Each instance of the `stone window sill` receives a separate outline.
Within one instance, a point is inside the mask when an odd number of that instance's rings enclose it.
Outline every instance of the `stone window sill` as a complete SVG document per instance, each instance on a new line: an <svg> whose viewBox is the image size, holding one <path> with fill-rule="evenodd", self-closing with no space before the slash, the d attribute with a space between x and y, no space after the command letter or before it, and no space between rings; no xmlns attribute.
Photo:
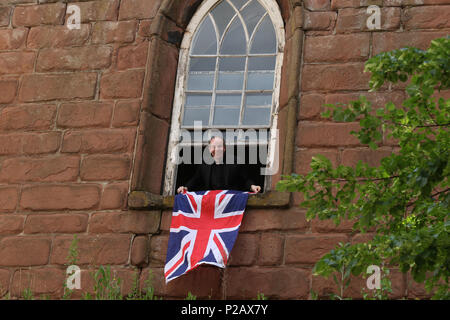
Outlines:
<svg viewBox="0 0 450 320"><path fill-rule="evenodd" d="M137 210L150 209L172 209L174 200L174 196L172 195L166 196L153 194L145 191L133 191L129 193L128 200L128 208ZM288 207L290 203L290 193L286 192L269 191L261 194L250 194L247 203L247 208L279 208Z"/></svg>

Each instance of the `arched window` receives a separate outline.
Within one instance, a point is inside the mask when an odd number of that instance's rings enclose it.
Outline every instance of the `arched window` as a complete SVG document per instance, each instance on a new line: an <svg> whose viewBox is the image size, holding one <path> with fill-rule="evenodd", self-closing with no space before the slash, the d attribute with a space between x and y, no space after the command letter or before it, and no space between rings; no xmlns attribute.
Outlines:
<svg viewBox="0 0 450 320"><path fill-rule="evenodd" d="M243 144L247 146L246 155L249 156L250 145L265 150L257 154L265 154L264 161L252 166L245 162L261 184L267 186L269 177L260 175L258 169L274 161L277 116L284 35L283 22L275 0L206 0L200 7L188 26L181 46L167 160L164 193L171 194L180 180L187 179L193 168L185 165L178 165L174 158L178 155L182 133L192 133L188 144L183 146L185 153L187 148L203 147L209 138L202 134L200 139L194 132L200 122L202 130L212 129L221 130L234 129L236 136L233 144ZM256 133L256 137L249 132Z"/></svg>

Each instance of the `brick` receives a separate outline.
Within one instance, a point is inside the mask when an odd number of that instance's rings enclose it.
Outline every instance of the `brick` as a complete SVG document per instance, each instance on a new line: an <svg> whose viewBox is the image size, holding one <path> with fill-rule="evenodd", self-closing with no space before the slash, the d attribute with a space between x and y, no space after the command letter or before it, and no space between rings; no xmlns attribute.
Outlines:
<svg viewBox="0 0 450 320"><path fill-rule="evenodd" d="M102 99L132 98L137 98L141 97L144 77L145 73L144 70L128 70L130 71L115 72L107 73L103 74L101 79L100 86L100 94Z"/></svg>
<svg viewBox="0 0 450 320"><path fill-rule="evenodd" d="M59 149L61 141L61 133L56 131L52 132L35 134L26 134L22 136L23 149L23 153L31 155L37 154L54 153Z"/></svg>
<svg viewBox="0 0 450 320"><path fill-rule="evenodd" d="M6 294L9 290L11 277L11 273L10 270L4 269L0 269L0 298L1 298L6 295Z"/></svg>
<svg viewBox="0 0 450 320"><path fill-rule="evenodd" d="M334 26L338 15L334 12L305 12L303 28L305 30L333 30Z"/></svg>
<svg viewBox="0 0 450 320"><path fill-rule="evenodd" d="M2 8L0 8L0 26L8 26L10 22L10 15L12 8L4 7ZM1 297L1 293L0 295Z"/></svg>
<svg viewBox="0 0 450 320"><path fill-rule="evenodd" d="M161 215L159 211L124 211L122 212L98 212L93 214L89 222L89 233L128 233L143 234L156 233L159 229Z"/></svg>
<svg viewBox="0 0 450 320"><path fill-rule="evenodd" d="M16 4L27 3L34 3L37 1L35 0L3 0L2 3L2 5ZM44 0L40 2L46 1Z"/></svg>
<svg viewBox="0 0 450 320"><path fill-rule="evenodd" d="M11 237L6 237L0 240L0 257L2 257L0 263L1 266L12 266L16 267L21 266L27 267L47 264L49 258L51 241L48 239L40 237L21 237L13 236Z"/></svg>
<svg viewBox="0 0 450 320"><path fill-rule="evenodd" d="M89 264L98 265L123 265L128 263L129 253L131 241L131 235L121 234L117 234L113 235L78 235L78 250L79 254L78 259L78 266ZM52 252L50 259L51 264L63 265L67 263L66 257L73 238L72 236L56 236L53 241Z"/></svg>
<svg viewBox="0 0 450 320"><path fill-rule="evenodd" d="M50 104L28 104L24 105L8 106L0 110L0 131L13 131L24 130L28 131L35 130L48 130L53 126L56 113L56 105Z"/></svg>
<svg viewBox="0 0 450 320"><path fill-rule="evenodd" d="M331 219L321 220L318 218L316 218L311 220L311 228L312 232L321 232L325 233L342 232L347 233L352 232L352 229L353 225L356 221L343 220L339 225L336 225Z"/></svg>
<svg viewBox="0 0 450 320"><path fill-rule="evenodd" d="M260 240L260 235L256 234L244 234L240 233L237 237L236 241L230 254L229 259L228 266L246 266L253 265L256 261L258 253L258 249Z"/></svg>
<svg viewBox="0 0 450 320"><path fill-rule="evenodd" d="M78 2L77 5L80 9L80 13L81 23L85 23L108 20L109 21L113 20L117 20L119 5L120 0L110 0L106 1L98 1ZM67 24L67 21L70 16L66 14L65 24Z"/></svg>
<svg viewBox="0 0 450 320"><path fill-rule="evenodd" d="M89 38L91 28L90 24L81 24L80 29L68 29L67 26L37 26L31 28L27 40L27 47L32 49L51 48L55 48L77 46L81 46L85 45Z"/></svg>
<svg viewBox="0 0 450 320"><path fill-rule="evenodd" d="M312 11L325 10L329 10L330 8L330 0L305 0L304 3L304 7L309 10Z"/></svg>
<svg viewBox="0 0 450 320"><path fill-rule="evenodd" d="M261 236L259 250L259 255L257 263L259 265L270 266L274 266L282 264L283 255L284 247L284 236L280 234L276 233L262 233Z"/></svg>
<svg viewBox="0 0 450 320"><path fill-rule="evenodd" d="M72 185L36 185L24 187L20 201L20 205L22 209L29 210L85 210L94 208L98 205L100 198L100 189L97 185L87 184L76 184Z"/></svg>
<svg viewBox="0 0 450 320"><path fill-rule="evenodd" d="M20 101L28 102L54 100L59 99L83 99L94 98L96 89L97 75L96 73L72 73L70 74L54 74L50 75L46 74L41 74L25 75L19 93L19 97Z"/></svg>
<svg viewBox="0 0 450 320"><path fill-rule="evenodd" d="M303 68L302 91L323 90L330 91L339 90L368 90L369 73L364 73L364 67L363 63L348 63L344 64L305 65Z"/></svg>
<svg viewBox="0 0 450 320"><path fill-rule="evenodd" d="M403 12L402 20L405 30L418 29L442 29L450 27L450 22L448 18L450 14L450 5L446 6L426 6L405 8Z"/></svg>
<svg viewBox="0 0 450 320"><path fill-rule="evenodd" d="M35 52L5 52L0 54L0 74L16 74L29 73L33 72L34 66L35 56Z"/></svg>
<svg viewBox="0 0 450 320"><path fill-rule="evenodd" d="M320 117L320 113L324 110L325 96L321 94L302 94L300 101L298 115L298 119L300 120L308 119L312 119Z"/></svg>
<svg viewBox="0 0 450 320"><path fill-rule="evenodd" d="M365 31L373 31L367 28L367 20L370 16L367 12L367 8L356 9L352 8L348 8L344 9L339 9L338 14L336 25L336 33L345 33ZM397 30L400 26L401 8L389 7L387 8L381 8L381 19L380 24L381 30Z"/></svg>
<svg viewBox="0 0 450 320"><path fill-rule="evenodd" d="M143 188L148 191L158 194L160 193L161 185L161 179L163 179L165 163L165 152L160 152L165 149L166 151L169 131L169 124L165 121L147 113L141 113L140 130L136 144L137 155L135 155L134 170L133 176L137 178L133 182L132 189L138 184L139 188ZM158 136L158 140L154 138Z"/></svg>
<svg viewBox="0 0 450 320"><path fill-rule="evenodd" d="M0 182L12 183L29 182L53 182L76 181L78 176L80 159L77 157L57 156L57 157L33 159L31 158L12 158L4 160L0 169Z"/></svg>
<svg viewBox="0 0 450 320"><path fill-rule="evenodd" d="M137 23L134 19L129 21L108 21L98 22L94 24L92 35L92 43L95 44L120 43L126 43L133 42L135 38L135 34L137 31Z"/></svg>
<svg viewBox="0 0 450 320"><path fill-rule="evenodd" d="M123 181L125 182L110 183L104 186L104 189L100 205L100 209L104 210L113 209L123 209L126 207L126 203L128 192L128 181Z"/></svg>
<svg viewBox="0 0 450 320"><path fill-rule="evenodd" d="M140 108L141 104L140 100L127 100L123 101L118 101L114 109L114 113L112 121L112 127L118 127L133 126L137 125L139 118Z"/></svg>
<svg viewBox="0 0 450 320"><path fill-rule="evenodd" d="M407 297L410 299L418 299L422 300L431 298L432 294L433 296L433 291L429 293L427 291L425 288L425 283L419 283L415 281L414 280L411 274L411 271L408 271L406 275L405 274L406 279L407 293ZM430 274L427 275L430 276Z"/></svg>
<svg viewBox="0 0 450 320"><path fill-rule="evenodd" d="M15 210L17 205L18 199L18 192L16 187L6 187L0 186L0 212L11 212Z"/></svg>
<svg viewBox="0 0 450 320"><path fill-rule="evenodd" d="M36 215L29 215L26 221L24 229L24 234L51 233L77 233L86 231L87 228L88 216L87 214L38 214Z"/></svg>
<svg viewBox="0 0 450 320"><path fill-rule="evenodd" d="M143 266L144 266L148 263L148 259L149 241L148 236L138 236L134 238L131 251L131 264L142 267Z"/></svg>
<svg viewBox="0 0 450 320"><path fill-rule="evenodd" d="M280 209L266 210L248 209L245 213L241 224L240 232L262 231L277 230L305 230L307 227L307 222L305 216L304 211L297 208L293 208L289 210L278 210Z"/></svg>
<svg viewBox="0 0 450 320"><path fill-rule="evenodd" d="M10 103L15 99L18 85L18 81L16 80L0 80L0 103L3 104Z"/></svg>
<svg viewBox="0 0 450 320"><path fill-rule="evenodd" d="M184 31L178 24L169 18L161 12L154 18L155 22L150 24L147 29L145 25L141 27L138 33L140 36L147 37L151 37L156 35L162 40L179 48L183 37Z"/></svg>
<svg viewBox="0 0 450 320"><path fill-rule="evenodd" d="M143 106L157 116L164 119L169 119L171 114L174 94L176 77L178 65L178 49L155 37L153 37L150 46L149 61L150 65L147 72L149 76L146 79L144 87L150 89L148 93L144 97Z"/></svg>
<svg viewBox="0 0 450 320"><path fill-rule="evenodd" d="M390 92L371 92L349 93L341 93L327 94L325 98L325 104L335 104L340 103L347 104L358 99L361 95L366 97L369 102L370 100L373 111L373 114L375 114L375 110L379 108L384 108L388 102L392 102L396 105L400 106L405 98L405 91L392 91Z"/></svg>
<svg viewBox="0 0 450 320"><path fill-rule="evenodd" d="M36 26L41 24L58 25L62 25L63 23L66 9L66 5L62 3L56 3L54 4L43 4L27 6L17 6L14 11L12 19L12 23L14 27L21 26L28 26L26 27Z"/></svg>
<svg viewBox="0 0 450 320"><path fill-rule="evenodd" d="M122 0L120 8L119 16L119 20L142 19L149 19L154 18L161 4L161 0L153 1L149 3L148 1L144 0Z"/></svg>
<svg viewBox="0 0 450 320"><path fill-rule="evenodd" d="M362 7L366 7L370 5L375 5L382 6L383 4L383 0L331 0L331 8L332 10L344 8L349 8L354 7L352 8Z"/></svg>
<svg viewBox="0 0 450 320"><path fill-rule="evenodd" d="M410 32L406 31L401 33L392 32L378 33L374 33L373 38L373 54L375 55L379 53L393 50L408 46L415 47L422 49L426 49L429 47L431 40L439 38L444 37L449 33L445 31L440 31L426 32L420 31Z"/></svg>
<svg viewBox="0 0 450 320"><path fill-rule="evenodd" d="M154 266L164 267L166 259L166 256L169 238L169 234L158 234L160 235L155 235L151 237L150 241L149 252L149 265Z"/></svg>
<svg viewBox="0 0 450 320"><path fill-rule="evenodd" d="M360 234L356 234L352 237L351 242L352 244L361 243L366 243L372 240L374 236L374 234L370 233L358 233Z"/></svg>
<svg viewBox="0 0 450 320"><path fill-rule="evenodd" d="M222 296L222 273L221 269L214 266L203 266L201 265L188 273L165 284L163 268L144 268L141 273L140 282L140 286L142 289L145 285L144 281L148 279L149 271L151 271L153 278L152 285L157 296L163 296L167 298L186 298L189 291L198 298L196 299L220 299Z"/></svg>
<svg viewBox="0 0 450 320"><path fill-rule="evenodd" d="M356 146L360 145L359 141L356 136L349 133L352 131L360 131L359 123L338 123L316 122L308 122L304 121L299 123L297 131L297 136L296 140L297 146L304 147L318 147L322 146L325 147L348 146Z"/></svg>
<svg viewBox="0 0 450 320"><path fill-rule="evenodd" d="M17 234L21 233L23 229L25 218L24 216L19 216L8 214L0 214L0 235ZM2 192L1 190L0 188L0 192Z"/></svg>
<svg viewBox="0 0 450 320"><path fill-rule="evenodd" d="M67 71L90 70L108 68L111 64L112 48L105 46L82 46L84 47L66 48L56 48L42 49L39 54L36 64L36 71L40 72L49 71Z"/></svg>
<svg viewBox="0 0 450 320"><path fill-rule="evenodd" d="M35 299L39 298L43 295L47 295L51 298L56 299L61 297L64 289L63 285L65 282L65 270L60 268L50 267L43 268L21 269L15 271L13 277L11 287L11 296L21 298L25 289L30 289Z"/></svg>
<svg viewBox="0 0 450 320"><path fill-rule="evenodd" d="M364 33L357 33L359 34L337 35L323 36L307 37L305 44L305 62L334 62L365 61L369 56L370 34Z"/></svg>
<svg viewBox="0 0 450 320"><path fill-rule="evenodd" d="M27 36L28 32L28 28L15 28L11 29L1 29L0 32L0 50L12 50L20 48L26 43Z"/></svg>
<svg viewBox="0 0 450 320"><path fill-rule="evenodd" d="M111 120L113 108L113 104L108 102L80 102L75 103L63 103L60 107L57 122L57 126L65 128L97 127L109 127Z"/></svg>
<svg viewBox="0 0 450 320"><path fill-rule="evenodd" d="M98 130L69 131L65 133L61 150L62 152L77 153L106 153L129 152L133 151L136 129L106 129L102 130Z"/></svg>
<svg viewBox="0 0 450 320"><path fill-rule="evenodd" d="M10 134L8 135L0 135L0 155L9 155L18 154L22 152L22 137L24 136L17 134Z"/></svg>
<svg viewBox="0 0 450 320"><path fill-rule="evenodd" d="M307 234L303 235L286 235L285 254L285 264L291 264L295 263L304 264L314 264L324 255L336 246L339 242L346 243L348 239L347 235L335 234L324 235L318 234Z"/></svg>
<svg viewBox="0 0 450 320"><path fill-rule="evenodd" d="M92 156L89 156L83 159L80 171L80 178L84 181L99 181L120 180L124 180L128 179L130 171L131 161L129 156L123 155L118 156L116 155L96 155Z"/></svg>
<svg viewBox="0 0 450 320"><path fill-rule="evenodd" d="M379 166L382 158L390 156L392 153L392 148L388 147L380 148L376 150L366 148L362 149L346 149L342 151L342 155L341 157L343 165L348 166L355 167L359 160L364 161L362 162L367 163L371 166Z"/></svg>
<svg viewBox="0 0 450 320"><path fill-rule="evenodd" d="M333 167L337 167L338 163L338 150L334 149L301 149L296 151L295 158L295 173L304 175L311 171L311 163L312 157L320 154L324 156L331 161Z"/></svg>
<svg viewBox="0 0 450 320"><path fill-rule="evenodd" d="M263 293L267 297L271 299L306 299L309 293L309 281L310 276L309 271L298 268L284 267L279 268L230 268L225 270L227 278L226 299L255 299L259 293Z"/></svg>
<svg viewBox="0 0 450 320"><path fill-rule="evenodd" d="M119 48L118 52L117 65L117 69L120 70L135 68L145 67L147 62L147 56L149 45L149 41L144 41L137 45L126 46Z"/></svg>

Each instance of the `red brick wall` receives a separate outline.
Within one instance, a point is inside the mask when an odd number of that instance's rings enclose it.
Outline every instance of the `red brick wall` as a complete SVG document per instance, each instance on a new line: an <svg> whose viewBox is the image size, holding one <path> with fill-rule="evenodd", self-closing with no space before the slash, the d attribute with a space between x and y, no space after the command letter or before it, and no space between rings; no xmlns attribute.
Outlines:
<svg viewBox="0 0 450 320"><path fill-rule="evenodd" d="M165 286L162 276L170 222L170 211L132 211L127 208L127 196L130 186L134 185L132 174L134 166L152 165L150 191L156 192L160 186L164 152L149 155L142 152L144 137L164 149L164 139L169 123L179 42L183 31L200 1L144 0L61 1L3 0L0 7L0 296L18 297L29 286L36 295L47 294L54 298L61 297L69 246L75 233L79 239L79 265L82 270L82 290L92 291L91 272L101 265L109 265L124 282L124 294L131 286L133 276L137 271L142 283L151 269L156 293L168 297L185 297L188 290L202 298L255 298L259 291L272 298L308 299L312 288L321 295L333 289L332 282L311 276L311 268L319 258L339 241L362 241L365 235L351 235L349 222L336 228L332 223L314 220L306 221L304 212L296 207L301 199L296 195L290 209L251 209L247 212L227 269L203 267ZM345 102L363 93L380 106L387 101L401 101L405 95L400 88L367 94L367 75L362 73L363 63L374 54L407 45L426 48L432 39L448 34L450 6L449 0L394 1L308 0L291 0L279 0L280 8L287 25L287 40L297 31L302 37L302 62L289 62L300 67L301 88L288 89L289 73L284 71L280 107L293 101L298 105L294 171L305 173L312 155L319 152L329 156L335 164L353 164L359 159L375 162L392 151L393 145L388 140L377 154L362 146L349 133L357 124L338 124L320 119L321 104L335 102ZM394 296L424 296L423 288L412 284L407 287L405 275L393 272ZM369 3L382 6L382 29L374 32L367 30L365 8ZM68 17L65 2L76 3L81 9L81 30L68 30L64 24ZM152 59L154 46L162 46L167 54L159 60ZM358 298L362 284L357 279L347 293ZM288 23L294 16L300 24L291 29ZM163 94L152 94L154 86L163 87ZM151 133L141 131L145 124L151 123Z"/></svg>

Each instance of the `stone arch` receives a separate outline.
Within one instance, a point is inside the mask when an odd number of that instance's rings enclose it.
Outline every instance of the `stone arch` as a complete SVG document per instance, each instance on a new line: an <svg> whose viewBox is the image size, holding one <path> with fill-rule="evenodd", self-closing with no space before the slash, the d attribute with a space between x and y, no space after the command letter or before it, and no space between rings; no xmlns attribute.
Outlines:
<svg viewBox="0 0 450 320"><path fill-rule="evenodd" d="M180 44L187 26L203 0L197 0L179 1L175 0L163 0L154 19L151 23L147 32L150 42L147 60L149 68L146 75L144 86L144 98L142 102L130 191L143 191L155 195L160 195L162 191L170 125L178 63ZM280 168L279 172L272 181L273 187L278 180L281 174L287 174L292 172L293 165L296 113L298 102L300 64L303 39L302 25L303 21L302 0L277 0L285 28L285 48L281 79L278 126L280 130Z"/></svg>

